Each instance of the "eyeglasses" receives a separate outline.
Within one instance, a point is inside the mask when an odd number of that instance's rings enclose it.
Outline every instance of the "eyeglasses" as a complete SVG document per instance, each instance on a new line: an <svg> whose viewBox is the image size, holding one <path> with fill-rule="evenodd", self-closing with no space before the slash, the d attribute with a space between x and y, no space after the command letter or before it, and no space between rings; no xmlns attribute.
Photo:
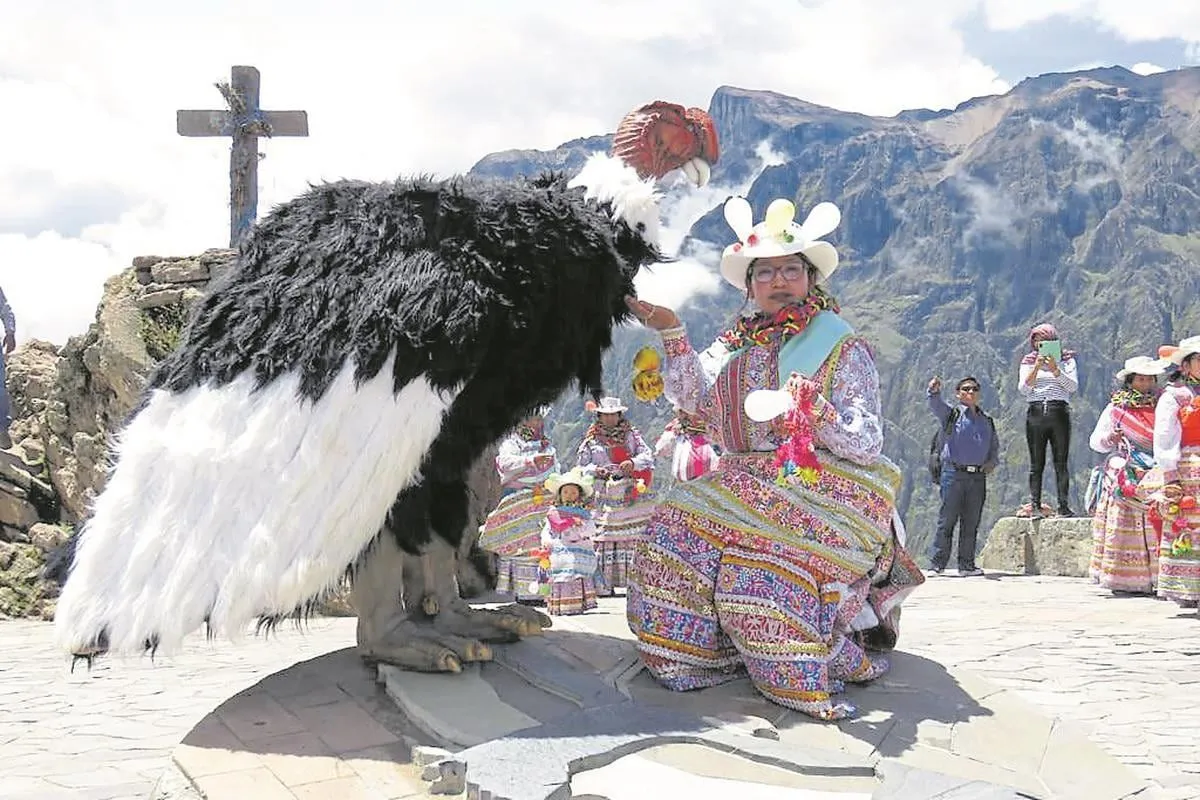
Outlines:
<svg viewBox="0 0 1200 800"><path fill-rule="evenodd" d="M977 393L980 391L980 387L976 386L964 386L960 387L958 391L962 392L973 393Z"/></svg>
<svg viewBox="0 0 1200 800"><path fill-rule="evenodd" d="M786 281L795 281L808 272L804 264L787 264L780 267L774 267L767 265L758 266L754 267L751 274L754 281L758 283L768 283L774 280L775 274L781 274Z"/></svg>

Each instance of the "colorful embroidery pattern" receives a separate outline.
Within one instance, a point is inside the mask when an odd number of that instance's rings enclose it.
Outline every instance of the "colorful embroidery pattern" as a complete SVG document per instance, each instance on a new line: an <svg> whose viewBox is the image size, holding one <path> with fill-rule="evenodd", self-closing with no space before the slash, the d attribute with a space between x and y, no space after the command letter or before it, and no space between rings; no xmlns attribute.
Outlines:
<svg viewBox="0 0 1200 800"><path fill-rule="evenodd" d="M721 335L718 339L731 351L736 351L750 345L762 345L774 340L785 339L800 333L816 315L826 310L838 313L840 309L835 299L820 287L813 287L803 304L786 306L773 315L759 314L741 318L734 327Z"/></svg>

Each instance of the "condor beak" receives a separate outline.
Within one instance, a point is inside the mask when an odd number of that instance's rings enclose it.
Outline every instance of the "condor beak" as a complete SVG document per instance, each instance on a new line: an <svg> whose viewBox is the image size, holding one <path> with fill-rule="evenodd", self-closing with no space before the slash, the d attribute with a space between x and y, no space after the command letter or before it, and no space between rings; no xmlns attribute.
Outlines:
<svg viewBox="0 0 1200 800"><path fill-rule="evenodd" d="M711 175L711 167L708 162L701 158L695 157L684 163L681 168L687 177L699 188L706 186L710 179Z"/></svg>

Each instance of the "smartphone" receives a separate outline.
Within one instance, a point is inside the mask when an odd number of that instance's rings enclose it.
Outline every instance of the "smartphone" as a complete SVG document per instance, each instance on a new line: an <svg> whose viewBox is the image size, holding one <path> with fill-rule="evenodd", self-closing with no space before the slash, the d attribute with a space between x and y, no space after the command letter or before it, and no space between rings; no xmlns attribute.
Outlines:
<svg viewBox="0 0 1200 800"><path fill-rule="evenodd" d="M1061 360L1062 356L1061 340L1044 340L1038 343L1038 352L1040 356L1051 356L1056 362Z"/></svg>

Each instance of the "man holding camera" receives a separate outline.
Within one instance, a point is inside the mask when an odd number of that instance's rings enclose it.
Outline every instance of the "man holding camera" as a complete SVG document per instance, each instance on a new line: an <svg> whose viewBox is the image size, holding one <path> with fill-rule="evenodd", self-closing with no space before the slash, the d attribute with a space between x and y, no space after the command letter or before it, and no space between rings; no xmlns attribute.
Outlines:
<svg viewBox="0 0 1200 800"><path fill-rule="evenodd" d="M956 386L957 406L951 407L941 396L942 381L936 376L929 382L927 396L929 407L941 426L941 499L936 534L930 555L932 574L941 575L947 567L955 526L959 528L958 553L958 575L965 577L982 575L983 571L975 565L976 538L986 494L986 478L998 465L999 441L993 420L978 406L980 382L969 376L961 379Z"/></svg>

